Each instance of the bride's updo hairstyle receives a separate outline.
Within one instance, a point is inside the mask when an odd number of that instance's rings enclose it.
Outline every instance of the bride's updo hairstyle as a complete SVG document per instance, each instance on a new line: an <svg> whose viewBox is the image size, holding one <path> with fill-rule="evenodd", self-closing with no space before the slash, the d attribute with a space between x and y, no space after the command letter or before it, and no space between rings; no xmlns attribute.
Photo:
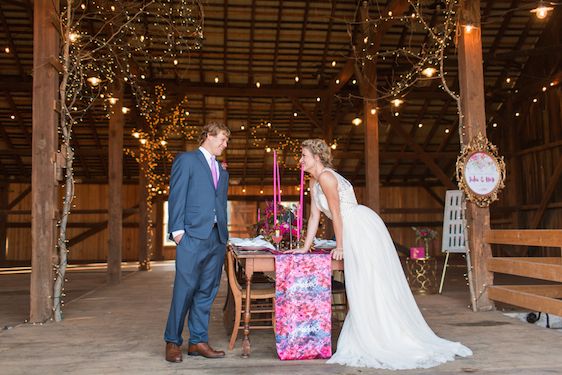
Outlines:
<svg viewBox="0 0 562 375"><path fill-rule="evenodd" d="M307 148L313 155L317 155L324 166L327 167L332 168L332 159L331 150L324 140L320 139L309 139L302 142L301 147L303 148Z"/></svg>

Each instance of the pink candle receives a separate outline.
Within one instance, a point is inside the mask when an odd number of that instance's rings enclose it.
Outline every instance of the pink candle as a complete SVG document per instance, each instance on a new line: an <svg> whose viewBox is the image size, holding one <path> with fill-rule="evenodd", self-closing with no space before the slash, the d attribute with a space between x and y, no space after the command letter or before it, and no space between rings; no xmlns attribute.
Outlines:
<svg viewBox="0 0 562 375"><path fill-rule="evenodd" d="M260 210L258 207L257 212L257 220L259 223L260 219Z"/></svg>
<svg viewBox="0 0 562 375"><path fill-rule="evenodd" d="M297 223L298 227L298 231L297 238L298 236L298 241L300 241L300 234L302 229L303 221L303 203L304 181L304 170L302 164L301 164L300 185L300 192L299 190L300 196L298 212L298 221Z"/></svg>
<svg viewBox="0 0 562 375"><path fill-rule="evenodd" d="M276 169L277 161L277 154L275 149L274 152L273 173L273 197L274 223L274 227L277 223L277 167Z"/></svg>
<svg viewBox="0 0 562 375"><path fill-rule="evenodd" d="M277 176L278 180L277 184L278 190L278 203L281 204L281 188L280 175L279 168L279 164L277 161Z"/></svg>

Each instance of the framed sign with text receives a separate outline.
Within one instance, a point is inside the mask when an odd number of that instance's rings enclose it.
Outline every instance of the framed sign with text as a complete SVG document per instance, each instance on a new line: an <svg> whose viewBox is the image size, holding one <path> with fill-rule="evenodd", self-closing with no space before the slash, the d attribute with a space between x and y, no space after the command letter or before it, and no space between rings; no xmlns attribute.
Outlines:
<svg viewBox="0 0 562 375"><path fill-rule="evenodd" d="M477 137L473 138L468 145L464 146L457 160L456 167L456 175L458 183L460 189L464 191L468 200L473 202L480 207L486 207L496 200L499 192L504 186L505 174L505 165L503 157L498 156L497 147L491 144L480 132Z"/></svg>

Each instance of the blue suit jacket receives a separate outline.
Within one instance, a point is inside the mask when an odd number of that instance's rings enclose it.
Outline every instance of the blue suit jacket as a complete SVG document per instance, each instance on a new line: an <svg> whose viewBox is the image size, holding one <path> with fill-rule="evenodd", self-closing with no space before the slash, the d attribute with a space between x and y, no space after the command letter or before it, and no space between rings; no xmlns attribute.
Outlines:
<svg viewBox="0 0 562 375"><path fill-rule="evenodd" d="M169 216L168 229L170 236L173 231L184 229L187 235L200 239L205 239L209 238L216 217L221 242L226 243L228 239L227 220L227 208L228 172L219 165L219 178L216 190L214 186L210 168L202 152L198 149L191 152L179 153L173 162L170 183L170 191L168 205Z"/></svg>

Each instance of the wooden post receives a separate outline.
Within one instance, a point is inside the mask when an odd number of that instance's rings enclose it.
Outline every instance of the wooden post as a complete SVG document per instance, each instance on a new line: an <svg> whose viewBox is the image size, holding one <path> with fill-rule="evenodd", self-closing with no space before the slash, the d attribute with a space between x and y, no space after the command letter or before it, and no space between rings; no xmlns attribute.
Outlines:
<svg viewBox="0 0 562 375"><path fill-rule="evenodd" d="M461 104L464 128L459 130L463 136L463 142L467 143L480 132L486 137L486 127L481 32L480 25L480 0L462 0L460 6L460 15L461 29L459 37L459 73ZM473 271L474 290L476 299L474 308L479 311L490 310L494 308L493 302L488 297L487 287L493 285L493 274L487 270L486 263L492 256L490 245L484 241L483 233L490 229L490 217L489 208L480 208L473 203L467 201L467 232ZM472 30L462 27L469 24L473 25Z"/></svg>
<svg viewBox="0 0 562 375"><path fill-rule="evenodd" d="M113 97L118 100L114 104L110 104L111 108L109 124L109 150L108 173L109 171L108 186L109 203L108 211L109 215L108 222L109 239L107 268L109 284L118 284L121 280L122 244L122 195L123 173L123 146L124 116L122 111L123 101L123 80L118 76L113 84Z"/></svg>
<svg viewBox="0 0 562 375"><path fill-rule="evenodd" d="M57 130L58 122L57 110L59 75L50 61L58 61L59 47L59 36L53 19L58 19L59 6L57 1L35 1L34 6L33 77L32 132L32 224L31 234L32 238L32 268L30 290L30 322L43 322L51 318L53 311L53 268L56 244L57 184L55 173L55 163L58 144Z"/></svg>
<svg viewBox="0 0 562 375"><path fill-rule="evenodd" d="M164 202L162 196L158 196L158 197L154 203L153 206L155 210L155 223L154 248L154 255L153 259L158 260L163 260L163 240L164 230L163 226L164 218L163 206Z"/></svg>
<svg viewBox="0 0 562 375"><path fill-rule="evenodd" d="M9 184L5 183L1 183L0 186L0 265L6 261L7 251L6 245L7 233L8 204L8 198Z"/></svg>
<svg viewBox="0 0 562 375"><path fill-rule="evenodd" d="M380 186L379 143L378 120L378 115L371 110L376 111L376 100L375 102L376 91L374 89L368 98L364 98L364 102L365 134L365 173L366 177L365 196L365 204L377 212L380 212ZM376 73L375 76L375 83L376 81Z"/></svg>
<svg viewBox="0 0 562 375"><path fill-rule="evenodd" d="M359 79L361 94L363 98L365 150L365 187L364 204L378 212L380 211L380 176L379 153L378 115L376 111L377 87L377 81L376 60L366 59L363 75ZM363 35L366 37L372 37L368 20L370 19L369 14L368 4L365 0L360 9ZM361 50L368 47L362 44L357 51Z"/></svg>
<svg viewBox="0 0 562 375"><path fill-rule="evenodd" d="M139 247L138 252L139 270L149 270L149 263L148 250L149 244L149 213L149 209L147 200L148 196L148 193L146 189L147 182L146 175L143 173L142 168L139 168L139 224L138 231Z"/></svg>
<svg viewBox="0 0 562 375"><path fill-rule="evenodd" d="M507 139L507 144L509 155L510 155L506 166L507 172L506 197L508 204L514 208L511 216L512 224L512 228L522 228L523 216L520 206L525 203L523 197L522 191L523 181L521 166L521 157L517 154L520 149L520 140L517 131L513 131L518 127L507 127L508 124L506 120L502 120L502 133ZM527 256L527 246L510 246L508 254L514 256ZM506 104L506 108L507 116L513 116L513 101L509 98Z"/></svg>

